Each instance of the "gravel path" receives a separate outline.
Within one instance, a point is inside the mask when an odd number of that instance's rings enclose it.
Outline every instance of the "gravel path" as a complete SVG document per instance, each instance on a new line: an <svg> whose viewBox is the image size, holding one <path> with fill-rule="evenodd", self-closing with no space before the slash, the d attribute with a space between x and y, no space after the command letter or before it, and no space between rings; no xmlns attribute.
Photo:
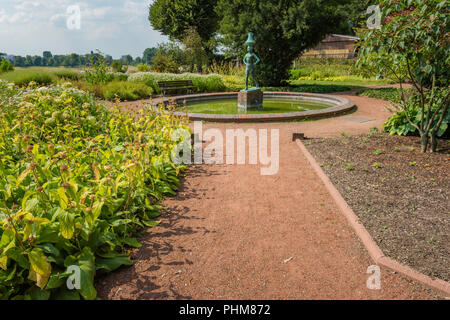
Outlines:
<svg viewBox="0 0 450 320"><path fill-rule="evenodd" d="M292 139L292 132L303 132L309 137L328 137L340 135L343 131L350 134L367 133L371 127L380 126L390 114L383 107L386 102L369 98L355 96L351 93L341 93L346 97L353 99L358 106L358 111L348 116L309 122L260 124L207 124L203 129L216 128L223 131L228 128L280 129L280 171L274 176L261 176L259 165L199 165L191 167L176 197L163 201L167 212L163 215L161 225L146 232L141 239L143 246L132 253L135 265L120 270L99 280L98 285L99 296L105 299L427 299L436 297L433 292L386 270L382 270L382 290L368 290L365 284L369 276L365 271L372 263L366 251L340 212Z"/></svg>

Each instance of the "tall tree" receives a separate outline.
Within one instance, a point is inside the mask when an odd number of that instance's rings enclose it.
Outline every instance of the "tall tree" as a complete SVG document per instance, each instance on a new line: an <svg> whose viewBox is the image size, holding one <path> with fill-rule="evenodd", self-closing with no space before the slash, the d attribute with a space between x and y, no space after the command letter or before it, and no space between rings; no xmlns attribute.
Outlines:
<svg viewBox="0 0 450 320"><path fill-rule="evenodd" d="M151 64L152 63L151 61L154 56L155 56L156 52L156 48L146 48L143 53L142 62L147 64Z"/></svg>
<svg viewBox="0 0 450 320"><path fill-rule="evenodd" d="M185 31L190 28L195 28L200 36L205 50L209 53L215 51L211 44L213 39L213 36L217 29L218 25L218 16L215 10L216 5L218 0L156 0L150 5L149 16L149 20L153 28L168 36L173 40L177 40L182 41L185 37Z"/></svg>
<svg viewBox="0 0 450 320"><path fill-rule="evenodd" d="M52 58L52 53L49 51L44 51L43 53L43 57L44 59L48 59Z"/></svg>
<svg viewBox="0 0 450 320"><path fill-rule="evenodd" d="M237 53L242 58L246 50L245 43L249 32L254 32L256 41L255 51L263 62L257 67L256 75L260 83L266 86L277 86L282 84L283 80L288 79L288 72L293 60L306 50L316 45L328 34L334 32L341 22L341 15L336 11L336 6L346 1L319 0L219 0L217 12L221 19L220 30L223 44L233 53Z"/></svg>

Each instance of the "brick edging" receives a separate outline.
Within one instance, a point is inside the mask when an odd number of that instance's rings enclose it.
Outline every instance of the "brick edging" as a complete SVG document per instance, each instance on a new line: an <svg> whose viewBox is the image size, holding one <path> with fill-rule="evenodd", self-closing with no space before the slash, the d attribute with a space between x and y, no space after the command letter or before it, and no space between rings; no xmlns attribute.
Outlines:
<svg viewBox="0 0 450 320"><path fill-rule="evenodd" d="M311 166L324 184L329 193L356 233L364 245L375 264L389 269L398 273L410 279L414 280L447 296L450 296L450 283L440 279L434 279L394 260L386 256L373 239L369 233L359 220L359 219L351 208L311 154L300 140L296 138L296 142Z"/></svg>

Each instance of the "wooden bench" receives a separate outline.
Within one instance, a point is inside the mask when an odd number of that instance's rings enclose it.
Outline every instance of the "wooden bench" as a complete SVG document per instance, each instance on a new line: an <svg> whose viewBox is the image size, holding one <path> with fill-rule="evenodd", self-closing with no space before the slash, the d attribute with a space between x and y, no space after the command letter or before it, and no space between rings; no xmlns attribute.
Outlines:
<svg viewBox="0 0 450 320"><path fill-rule="evenodd" d="M192 80L181 80L179 81L162 81L158 82L158 87L162 90L163 94L163 97L166 93L166 91L182 90L186 89L189 94L191 90L196 88L193 83Z"/></svg>

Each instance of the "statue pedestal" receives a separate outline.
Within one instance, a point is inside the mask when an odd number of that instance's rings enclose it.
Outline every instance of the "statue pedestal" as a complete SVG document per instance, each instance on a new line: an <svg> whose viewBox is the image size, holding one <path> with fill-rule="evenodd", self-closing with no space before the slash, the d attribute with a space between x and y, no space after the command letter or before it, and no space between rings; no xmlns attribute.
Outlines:
<svg viewBox="0 0 450 320"><path fill-rule="evenodd" d="M253 109L262 109L263 103L263 93L260 88L252 88L247 90L243 90L238 93L238 107L241 109L246 109L244 110Z"/></svg>

